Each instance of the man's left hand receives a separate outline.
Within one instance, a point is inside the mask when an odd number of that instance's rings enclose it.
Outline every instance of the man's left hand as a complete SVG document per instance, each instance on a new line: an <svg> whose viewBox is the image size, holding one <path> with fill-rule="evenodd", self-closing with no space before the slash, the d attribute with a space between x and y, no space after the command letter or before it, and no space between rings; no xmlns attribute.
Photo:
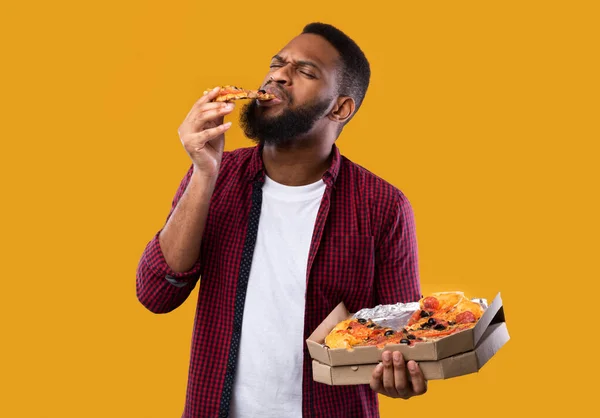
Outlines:
<svg viewBox="0 0 600 418"><path fill-rule="evenodd" d="M373 372L370 383L370 387L376 392L392 398L399 398L408 399L411 397L424 394L427 390L427 383L417 363L411 360L406 363L401 353L397 352L384 351L382 354L382 362L378 364Z"/></svg>

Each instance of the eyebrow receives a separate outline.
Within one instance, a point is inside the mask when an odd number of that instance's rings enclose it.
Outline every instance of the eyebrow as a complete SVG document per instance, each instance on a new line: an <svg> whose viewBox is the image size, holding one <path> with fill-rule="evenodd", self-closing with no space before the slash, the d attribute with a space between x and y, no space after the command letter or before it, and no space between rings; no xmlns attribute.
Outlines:
<svg viewBox="0 0 600 418"><path fill-rule="evenodd" d="M313 67L318 70L322 69L315 63L311 61L305 60L296 60L295 63L300 65L309 66ZM284 59L280 56L276 54L271 58L273 59L281 62L285 62L285 59Z"/></svg>

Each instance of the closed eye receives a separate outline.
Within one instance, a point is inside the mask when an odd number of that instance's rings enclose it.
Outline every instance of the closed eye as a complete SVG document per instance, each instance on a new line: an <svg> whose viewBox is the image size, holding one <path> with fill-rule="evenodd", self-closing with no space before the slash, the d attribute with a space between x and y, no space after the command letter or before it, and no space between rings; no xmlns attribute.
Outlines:
<svg viewBox="0 0 600 418"><path fill-rule="evenodd" d="M300 64L300 68L296 67L298 71L306 77L310 79L316 79L317 77L313 74L305 69L307 65L306 62L302 62L298 64ZM280 60L275 60L275 62L272 62L269 67L270 69L279 68L280 68L287 64L283 62L277 62ZM308 65L314 65L310 63L309 63Z"/></svg>

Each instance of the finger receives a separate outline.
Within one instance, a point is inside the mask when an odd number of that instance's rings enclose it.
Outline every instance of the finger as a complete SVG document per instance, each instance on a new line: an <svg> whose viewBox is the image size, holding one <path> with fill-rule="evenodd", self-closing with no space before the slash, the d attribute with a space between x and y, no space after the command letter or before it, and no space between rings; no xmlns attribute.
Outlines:
<svg viewBox="0 0 600 418"><path fill-rule="evenodd" d="M194 106L190 111L186 117L185 122L191 122L193 126L195 121L199 118L203 116L203 114L209 111L220 110L226 111L225 113L232 112L233 108L226 106L230 103L214 102L210 102L204 104L200 106ZM234 106L233 104L230 105Z"/></svg>
<svg viewBox="0 0 600 418"><path fill-rule="evenodd" d="M421 370L418 365L415 361L408 361L408 369L410 373L412 384L412 390L416 395L420 395L426 392L427 388L427 383Z"/></svg>
<svg viewBox="0 0 600 418"><path fill-rule="evenodd" d="M370 386L372 390L379 393L383 393L382 377L383 375L383 364L379 363L375 368L372 374L372 376L370 382Z"/></svg>
<svg viewBox="0 0 600 418"><path fill-rule="evenodd" d="M214 102L210 102L198 107L198 112L201 113L208 112L206 111L213 110L223 109L226 108L228 104L229 105L235 107L234 103Z"/></svg>
<svg viewBox="0 0 600 418"><path fill-rule="evenodd" d="M207 122L218 118L222 118L226 115L232 112L234 107L232 104L227 104L227 105L206 111L198 114L192 121L192 126L193 130L196 130Z"/></svg>
<svg viewBox="0 0 600 418"><path fill-rule="evenodd" d="M228 123L223 124L216 127L207 129L195 134L191 134L190 142L190 147L196 151L202 150L207 142L221 135L231 127L232 123L228 121Z"/></svg>
<svg viewBox="0 0 600 418"><path fill-rule="evenodd" d="M220 86L218 86L209 91L204 92L203 97L199 98L196 104L202 104L207 103L213 100L217 97L220 90Z"/></svg>
<svg viewBox="0 0 600 418"><path fill-rule="evenodd" d="M390 351L384 351L382 355L383 363L383 376L382 380L383 382L383 386L388 395L393 397L397 397L398 395L395 384L394 369L392 361L392 355Z"/></svg>
<svg viewBox="0 0 600 418"><path fill-rule="evenodd" d="M185 119L190 119L197 116L206 111L215 109L219 109L225 105L225 103L213 102L206 103L200 104L197 101L187 114Z"/></svg>
<svg viewBox="0 0 600 418"><path fill-rule="evenodd" d="M397 392L400 397L408 397L410 393L410 390L407 377L405 360L400 352L393 352L393 364L394 374L395 388Z"/></svg>
<svg viewBox="0 0 600 418"><path fill-rule="evenodd" d="M197 108L202 105L210 102L215 98L216 98L220 89L218 86L213 89L209 91L205 91L202 97L197 100L192 107L186 116L186 119L190 117L190 115L197 111Z"/></svg>

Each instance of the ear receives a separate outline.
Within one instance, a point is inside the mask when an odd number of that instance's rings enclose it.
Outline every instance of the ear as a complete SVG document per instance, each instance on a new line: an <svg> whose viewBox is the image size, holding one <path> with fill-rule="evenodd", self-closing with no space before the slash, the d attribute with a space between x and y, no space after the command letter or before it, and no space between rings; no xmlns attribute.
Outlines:
<svg viewBox="0 0 600 418"><path fill-rule="evenodd" d="M351 117L355 110L355 102L351 97L347 96L339 96L336 101L334 106L328 115L329 119L340 123L344 123L347 119Z"/></svg>

